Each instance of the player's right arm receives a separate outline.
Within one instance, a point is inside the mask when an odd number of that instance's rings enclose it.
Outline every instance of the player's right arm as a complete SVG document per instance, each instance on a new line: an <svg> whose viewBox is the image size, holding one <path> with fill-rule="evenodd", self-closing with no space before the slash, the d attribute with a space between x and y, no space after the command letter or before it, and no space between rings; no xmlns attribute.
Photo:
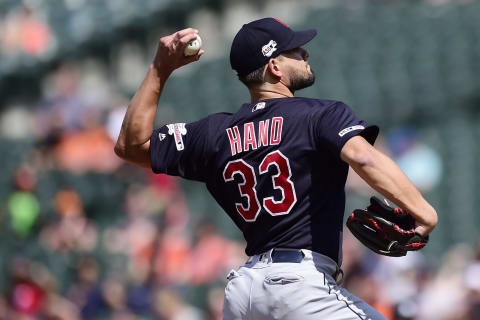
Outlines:
<svg viewBox="0 0 480 320"><path fill-rule="evenodd" d="M341 151L341 156L342 160L348 163L359 176L363 178L372 188L405 210L415 218L417 222L417 226L416 231L422 235L426 236L433 230L437 223L438 219L435 209L425 200L421 194L399 167L389 157L377 150L371 145L361 136L355 136L348 140L343 147Z"/></svg>
<svg viewBox="0 0 480 320"><path fill-rule="evenodd" d="M121 130L114 149L115 153L121 158L138 165L145 167L150 167L150 140L153 130L154 122L158 104L163 88L169 76L174 70L194 61L197 61L204 52L202 49L197 55L186 57L184 55L184 50L188 43L196 38L198 31L192 28L188 28L167 36L160 39L154 59L145 78L129 104L126 114L123 121Z"/></svg>

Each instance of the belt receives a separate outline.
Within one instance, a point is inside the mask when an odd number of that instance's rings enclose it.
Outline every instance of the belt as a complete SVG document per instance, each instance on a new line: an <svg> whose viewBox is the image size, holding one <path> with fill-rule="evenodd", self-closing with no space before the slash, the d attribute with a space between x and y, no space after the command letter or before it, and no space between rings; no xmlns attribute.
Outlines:
<svg viewBox="0 0 480 320"><path fill-rule="evenodd" d="M264 253L259 256L259 260L263 260L266 258L268 259L269 253L271 257L270 261L273 263L300 263L304 260L305 255L303 251L299 249L281 249L275 248ZM337 270L332 275L335 280L338 284L342 284L344 274L342 269L337 266ZM251 260L249 259L247 263Z"/></svg>
<svg viewBox="0 0 480 320"><path fill-rule="evenodd" d="M271 253L271 259L272 263L298 263L302 262L302 261L305 256L305 255L301 250L295 249L273 249ZM264 253L265 256L269 253Z"/></svg>

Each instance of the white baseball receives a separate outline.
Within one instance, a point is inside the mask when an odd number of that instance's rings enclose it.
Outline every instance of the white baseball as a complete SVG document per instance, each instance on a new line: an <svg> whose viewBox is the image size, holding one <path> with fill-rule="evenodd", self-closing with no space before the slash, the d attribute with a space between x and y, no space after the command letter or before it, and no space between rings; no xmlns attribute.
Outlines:
<svg viewBox="0 0 480 320"><path fill-rule="evenodd" d="M185 49L184 54L185 56L189 56L196 55L200 49L202 45L202 41L199 35L197 33L197 37L196 39L189 42Z"/></svg>

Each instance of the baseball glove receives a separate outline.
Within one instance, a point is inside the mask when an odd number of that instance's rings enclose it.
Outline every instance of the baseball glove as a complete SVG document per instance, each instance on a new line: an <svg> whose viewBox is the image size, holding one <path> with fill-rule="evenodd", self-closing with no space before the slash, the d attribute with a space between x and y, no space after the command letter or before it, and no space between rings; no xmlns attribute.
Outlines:
<svg viewBox="0 0 480 320"><path fill-rule="evenodd" d="M370 249L379 254L395 257L404 256L410 251L414 251L422 249L428 243L428 236L425 237L415 232L415 219L403 210L398 208L392 208L385 202L376 197L371 197L370 204L365 210L357 209L351 214L346 224L353 235L363 244Z"/></svg>

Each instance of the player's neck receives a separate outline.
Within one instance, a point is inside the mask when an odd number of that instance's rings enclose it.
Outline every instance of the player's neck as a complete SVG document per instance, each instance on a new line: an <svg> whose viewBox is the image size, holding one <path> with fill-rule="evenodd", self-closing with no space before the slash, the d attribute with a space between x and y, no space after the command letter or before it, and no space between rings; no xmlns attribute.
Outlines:
<svg viewBox="0 0 480 320"><path fill-rule="evenodd" d="M280 98L293 97L294 95L293 94L288 88L284 87L277 87L273 88L254 88L250 89L251 101L253 103L262 100Z"/></svg>

